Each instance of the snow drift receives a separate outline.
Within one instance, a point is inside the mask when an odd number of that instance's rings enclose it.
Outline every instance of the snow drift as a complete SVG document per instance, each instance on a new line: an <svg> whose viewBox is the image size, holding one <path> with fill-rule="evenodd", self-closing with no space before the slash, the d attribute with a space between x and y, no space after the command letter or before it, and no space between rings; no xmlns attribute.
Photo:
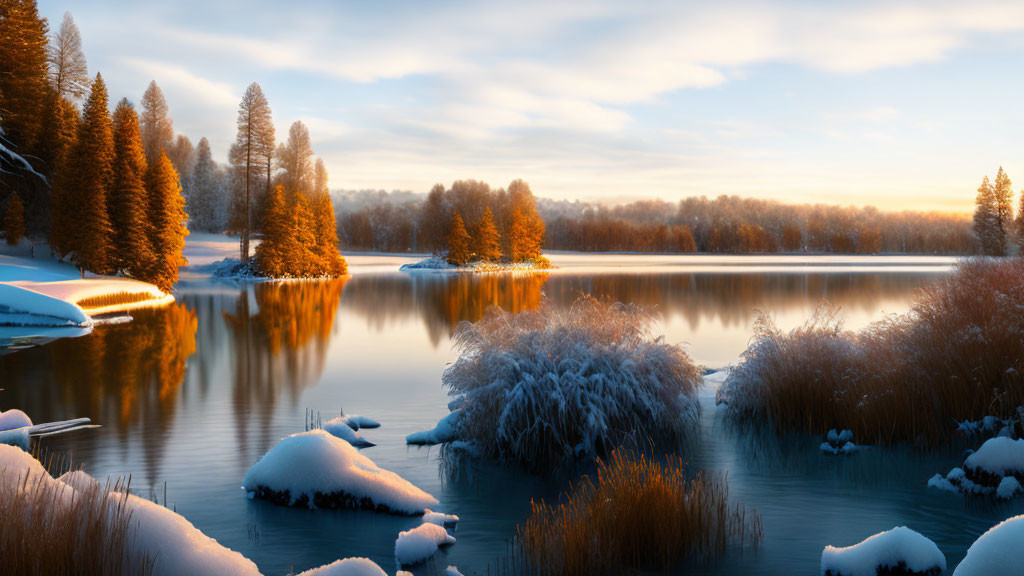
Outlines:
<svg viewBox="0 0 1024 576"><path fill-rule="evenodd" d="M400 532L395 545L395 554L396 562L401 566L413 565L424 561L432 557L440 547L450 545L456 542L455 538L449 534L444 527L430 523L425 523L408 531Z"/></svg>
<svg viewBox="0 0 1024 576"><path fill-rule="evenodd" d="M891 530L874 535L855 545L843 548L828 546L823 551L821 561L821 575L826 576L875 576L879 574L936 575L947 569L945 557L932 541L917 532L906 527L896 527Z"/></svg>
<svg viewBox="0 0 1024 576"><path fill-rule="evenodd" d="M536 310L513 315L496 308L477 323L462 322L455 330L454 342L461 355L444 373L442 383L456 397L448 408L462 411L458 424L460 435L484 456L499 461L515 462L535 471L550 470L581 459L604 455L624 443L675 442L689 434L700 412L696 392L702 380L701 372L682 349L649 334L653 318L639 306L605 302L583 295L566 311L544 303Z"/></svg>
<svg viewBox="0 0 1024 576"><path fill-rule="evenodd" d="M338 560L330 564L302 572L297 576L387 576L386 572L375 563L367 558L345 558L347 559Z"/></svg>
<svg viewBox="0 0 1024 576"><path fill-rule="evenodd" d="M243 487L251 497L263 498L280 504L332 508L357 508L410 515L423 514L426 508L438 504L436 499L396 474L380 468L349 443L323 430L313 430L292 435L281 440L248 471L243 482Z"/></svg>
<svg viewBox="0 0 1024 576"><path fill-rule="evenodd" d="M1016 576L1020 574L1024 563L1024 546L1020 546L1024 540L1024 516L1017 516L1006 520L990 529L977 539L970 547L964 559L953 572L953 576Z"/></svg>
<svg viewBox="0 0 1024 576"><path fill-rule="evenodd" d="M78 306L53 296L40 293L29 288L10 283L0 283L0 325L70 327L84 327L92 325L89 316Z"/></svg>

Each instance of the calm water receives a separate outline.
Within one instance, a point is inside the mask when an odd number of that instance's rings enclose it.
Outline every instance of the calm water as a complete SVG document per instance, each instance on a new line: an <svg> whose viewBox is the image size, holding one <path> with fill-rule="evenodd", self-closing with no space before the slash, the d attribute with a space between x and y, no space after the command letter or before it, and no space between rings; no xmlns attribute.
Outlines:
<svg viewBox="0 0 1024 576"><path fill-rule="evenodd" d="M394 537L420 520L364 512L291 509L246 499L239 485L248 468L281 437L303 430L307 407L330 417L340 410L376 417L384 426L363 434L378 445L363 453L438 497L442 511L461 515L456 544L417 574L454 564L468 574L483 573L506 552L507 541L528 512L530 498L558 495L562 483L483 465L453 480L438 473L437 450L405 447L404 435L430 427L448 411L439 376L454 356L448 335L458 321L478 319L491 304L515 311L536 307L545 294L557 306L567 306L581 292L655 306L667 341L683 345L698 362L715 369L736 360L751 338L755 310L765 310L785 328L800 324L823 297L841 305L850 328L906 310L917 288L944 275L944 262L887 262L793 269L772 261L701 263L684 267L669 257L561 257L563 268L545 276L480 276L406 275L396 271L400 258L354 257L351 280L239 286L188 273L178 289L178 304L159 310L136 312L130 324L98 327L94 333L0 356L0 408L23 408L36 422L88 416L103 427L46 439L48 449L66 451L94 477L132 475L132 487L142 495L167 493L168 503L211 537L253 559L267 575L305 569L348 556L368 556L392 573ZM996 522L1024 510L1022 502L993 506L926 490L927 478L956 464L955 456L921 456L877 449L847 459L819 456L815 438L792 438L783 444L733 430L715 407L707 390L701 438L686 456L697 467L728 472L732 496L762 513L766 536L764 548L686 571L695 574L816 574L823 545L849 545L875 532L904 524L933 537L954 567L975 537Z"/></svg>

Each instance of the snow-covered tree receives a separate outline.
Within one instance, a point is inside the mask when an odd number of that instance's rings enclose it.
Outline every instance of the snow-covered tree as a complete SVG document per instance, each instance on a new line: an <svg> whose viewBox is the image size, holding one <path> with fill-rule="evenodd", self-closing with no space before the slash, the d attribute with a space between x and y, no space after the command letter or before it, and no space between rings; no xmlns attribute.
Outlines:
<svg viewBox="0 0 1024 576"><path fill-rule="evenodd" d="M65 12L60 27L50 40L47 50L50 83L59 96L73 100L79 100L88 92L91 84L88 72L87 62L82 49L82 38L70 12Z"/></svg>
<svg viewBox="0 0 1024 576"><path fill-rule="evenodd" d="M983 254L993 256L1001 256L1005 254L1005 235L1001 226L1000 210L996 200L995 190L987 176L985 176L978 190L976 198L976 209L974 215L974 231L979 243L980 249Z"/></svg>
<svg viewBox="0 0 1024 576"><path fill-rule="evenodd" d="M229 154L231 165L235 171L234 180L236 185L232 205L232 228L241 232L240 247L240 257L243 262L248 262L250 235L253 229L255 196L261 174L266 174L268 180L270 175L270 160L273 155L273 127L270 107L258 83L252 83L247 89L240 103L237 121L237 130L236 141Z"/></svg>
<svg viewBox="0 0 1024 576"><path fill-rule="evenodd" d="M993 196L996 205L999 227L1003 240L1004 251L1012 236L1013 232L1013 202L1014 192L1012 186L1012 182L1001 166L998 170L994 185Z"/></svg>
<svg viewBox="0 0 1024 576"><path fill-rule="evenodd" d="M200 140L195 153L195 165L193 171L191 185L186 194L186 208L189 215L190 229L201 231L219 232L224 230L223 215L226 209L223 194L222 179L212 156L208 140L204 137Z"/></svg>
<svg viewBox="0 0 1024 576"><path fill-rule="evenodd" d="M308 195L312 193L315 185L314 164L314 154L308 129L302 121L296 121L290 127L286 143L278 148L277 155L278 166L281 170L279 183L287 190L293 190Z"/></svg>
<svg viewBox="0 0 1024 576"><path fill-rule="evenodd" d="M155 81L150 82L141 100L140 131L147 162L155 163L165 146L171 143L174 136L172 119L168 116L168 107L162 91Z"/></svg>

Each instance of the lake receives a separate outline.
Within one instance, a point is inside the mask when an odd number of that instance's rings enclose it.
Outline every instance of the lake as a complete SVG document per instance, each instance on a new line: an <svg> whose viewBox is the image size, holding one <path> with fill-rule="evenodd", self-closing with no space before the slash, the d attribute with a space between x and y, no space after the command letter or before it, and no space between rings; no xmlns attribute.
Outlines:
<svg viewBox="0 0 1024 576"><path fill-rule="evenodd" d="M537 307L545 297L556 307L569 306L580 293L651 306L659 319L655 329L710 369L736 362L751 339L756 312L761 309L786 330L802 323L823 298L841 307L848 327L855 329L908 309L918 289L948 273L952 259L911 257L814 258L774 257L763 258L553 254L557 269L545 274L460 275L399 273L398 265L416 259L396 256L351 256L348 281L241 284L212 279L199 270L185 271L172 307L134 312L131 323L99 326L90 334L0 355L0 408L22 408L37 422L88 416L103 427L42 439L44 448L66 454L96 478L131 476L132 491L172 506L208 535L254 560L265 574L287 574L351 556L367 556L392 573L396 533L419 524L419 519L353 511L307 510L248 500L239 486L247 470L283 436L305 430L307 408L327 419L343 411L377 418L383 427L362 434L376 445L362 453L439 498L441 511L460 515L456 544L413 572L426 575L453 563L467 574L495 572L520 521L529 513L530 498L555 498L566 486L564 479L534 477L512 469L479 464L453 476L439 471L437 449L406 447L405 435L432 427L448 410L440 374L456 358L448 335L458 322L477 320L493 304L515 312ZM714 390L703 390L702 432L684 456L695 468L728 472L731 497L762 513L765 534L764 547L709 564L679 568L689 574L816 574L824 545L851 545L874 533L904 524L934 539L953 568L977 536L1006 517L1024 512L1024 500L996 506L926 489L928 477L958 464L958 453L922 455L898 449L871 449L847 458L823 456L816 450L821 438L776 438L734 429L713 404Z"/></svg>

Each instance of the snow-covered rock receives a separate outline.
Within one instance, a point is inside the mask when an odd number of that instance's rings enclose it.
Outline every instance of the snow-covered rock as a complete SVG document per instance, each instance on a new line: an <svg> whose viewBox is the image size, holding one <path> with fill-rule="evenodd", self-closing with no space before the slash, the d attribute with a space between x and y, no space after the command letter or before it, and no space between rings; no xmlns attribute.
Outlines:
<svg viewBox="0 0 1024 576"><path fill-rule="evenodd" d="M378 511L408 514L423 514L426 508L437 504L437 500L430 495L394 473L380 468L349 443L323 430L314 430L285 437L249 469L242 486L250 495L289 505L304 504L313 507L374 509Z"/></svg>
<svg viewBox="0 0 1024 576"><path fill-rule="evenodd" d="M875 576L887 569L892 571L901 568L909 575L928 575L941 573L946 567L946 559L933 541L906 527L898 527L891 530L874 535L855 545L843 548L826 546L821 556L821 575L826 576Z"/></svg>
<svg viewBox="0 0 1024 576"><path fill-rule="evenodd" d="M420 445L432 445L449 442L459 439L460 435L460 425L462 417L462 412L457 410L450 413L440 420L433 429L414 433L407 435L406 440L407 444Z"/></svg>
<svg viewBox="0 0 1024 576"><path fill-rule="evenodd" d="M429 523L446 527L453 527L458 523L459 519L458 515L446 514L439 512L434 512L427 508L421 520L425 523Z"/></svg>
<svg viewBox="0 0 1024 576"><path fill-rule="evenodd" d="M138 558L145 556L154 561L152 575L163 576L186 574L195 575L258 576L259 572L255 564L240 554L224 547L198 530L183 517L168 509L132 495L113 492L107 494L110 507L121 507L131 513L131 522L136 526L131 545L133 555ZM35 458L20 449L8 446L0 446L0 482L14 482L32 489L63 487L52 501L54 506L73 503L75 492L93 489L100 484L82 471L71 472L58 479L52 478Z"/></svg>
<svg viewBox="0 0 1024 576"><path fill-rule="evenodd" d="M387 576L385 571L372 561L366 558L347 558L339 560L327 565L322 566L302 572L296 576Z"/></svg>
<svg viewBox="0 0 1024 576"><path fill-rule="evenodd" d="M1008 519L987 531L972 544L963 560L953 572L953 576L1019 576L1024 566L1024 532L1024 515Z"/></svg>
<svg viewBox="0 0 1024 576"><path fill-rule="evenodd" d="M380 427L380 423L374 419L364 416L353 414L351 415L345 415L341 417L352 429L357 431L361 429L374 429Z"/></svg>
<svg viewBox="0 0 1024 576"><path fill-rule="evenodd" d="M323 424L322 429L358 448L366 448L376 446L364 438L355 431L359 428L353 428L344 417L336 417Z"/></svg>
<svg viewBox="0 0 1024 576"><path fill-rule="evenodd" d="M432 557L440 547L453 544L457 541L441 526L429 523L425 523L408 531L400 532L395 544L395 557L398 565L405 566L413 565L424 561Z"/></svg>
<svg viewBox="0 0 1024 576"><path fill-rule="evenodd" d="M433 256L421 261L400 266L399 270L405 272L427 272L436 271L455 270L459 268L451 264L441 257Z"/></svg>
<svg viewBox="0 0 1024 576"><path fill-rule="evenodd" d="M832 429L826 434L826 441L819 446L819 450L823 453L831 455L849 455L854 453L862 448L852 442L853 434L851 430L843 430L839 431Z"/></svg>
<svg viewBox="0 0 1024 576"><path fill-rule="evenodd" d="M1024 441L1000 436L988 440L976 451L967 457L962 468L973 481L995 486L1003 476L1014 476L1024 479Z"/></svg>

